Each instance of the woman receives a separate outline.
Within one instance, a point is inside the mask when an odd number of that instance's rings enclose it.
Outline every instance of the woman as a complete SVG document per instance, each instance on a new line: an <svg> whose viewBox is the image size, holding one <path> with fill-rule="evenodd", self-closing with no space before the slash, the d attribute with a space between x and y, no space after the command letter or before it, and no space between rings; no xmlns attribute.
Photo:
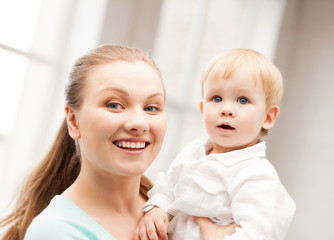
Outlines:
<svg viewBox="0 0 334 240"><path fill-rule="evenodd" d="M25 239L131 239L138 220L142 215L142 207L146 199L146 193L150 185L149 181L141 176L158 154L164 139L166 128L166 120L164 112L165 93L160 72L150 57L144 52L137 49L114 45L104 45L90 52L78 60L71 71L69 84L66 90L66 118L62 125L55 142L49 153L32 174L21 193L13 213L1 222L1 225L11 224L3 239L23 239L26 233Z"/></svg>
<svg viewBox="0 0 334 240"><path fill-rule="evenodd" d="M149 180L142 175L158 154L164 139L166 128L166 120L164 112L165 92L160 72L150 57L141 50L118 45L102 45L79 59L73 67L65 93L66 97L66 117L48 154L31 174L20 194L14 210L10 215L0 222L1 227L9 227L2 239L28 239L130 239L134 238L137 223L142 216L142 207L147 198L147 192L151 186ZM209 229L210 225L201 219L201 229ZM163 234L160 239L167 239L167 235Z"/></svg>

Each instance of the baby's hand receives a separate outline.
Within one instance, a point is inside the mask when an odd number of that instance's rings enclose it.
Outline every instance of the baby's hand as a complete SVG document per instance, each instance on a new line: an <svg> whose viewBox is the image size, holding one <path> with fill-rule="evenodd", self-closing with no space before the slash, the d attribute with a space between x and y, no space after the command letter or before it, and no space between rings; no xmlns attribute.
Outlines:
<svg viewBox="0 0 334 240"><path fill-rule="evenodd" d="M169 238L167 237L168 219L166 213L161 209L158 207L153 207L150 211L146 212L142 219L140 221L137 227L135 234L135 240L166 240Z"/></svg>

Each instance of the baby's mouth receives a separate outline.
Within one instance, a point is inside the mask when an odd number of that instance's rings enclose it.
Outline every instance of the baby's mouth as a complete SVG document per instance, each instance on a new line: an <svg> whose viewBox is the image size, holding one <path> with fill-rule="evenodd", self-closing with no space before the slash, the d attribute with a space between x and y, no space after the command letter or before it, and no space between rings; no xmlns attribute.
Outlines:
<svg viewBox="0 0 334 240"><path fill-rule="evenodd" d="M145 142L137 141L139 142L131 141L114 141L113 144L118 147L123 149L130 150L139 150L143 149L150 144L149 142Z"/></svg>
<svg viewBox="0 0 334 240"><path fill-rule="evenodd" d="M224 129L225 130L234 130L235 128L227 124L222 124L217 127Z"/></svg>

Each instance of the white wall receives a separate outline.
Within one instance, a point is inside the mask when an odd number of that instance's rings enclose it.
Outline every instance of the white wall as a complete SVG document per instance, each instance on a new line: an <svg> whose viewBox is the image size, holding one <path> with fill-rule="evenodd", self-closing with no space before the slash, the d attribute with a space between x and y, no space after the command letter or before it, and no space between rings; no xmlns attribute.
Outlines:
<svg viewBox="0 0 334 240"><path fill-rule="evenodd" d="M280 173L282 180L296 202L297 206L296 214L287 239L292 240L301 239L305 240L312 239L330 240L334 238L334 231L332 217L334 213L334 192L333 188L334 178L334 157L333 153L334 145L334 51L334 0L288 0L287 7L278 43L276 62L282 71L285 79L285 91L281 108L281 114L275 127L270 136L270 157Z"/></svg>

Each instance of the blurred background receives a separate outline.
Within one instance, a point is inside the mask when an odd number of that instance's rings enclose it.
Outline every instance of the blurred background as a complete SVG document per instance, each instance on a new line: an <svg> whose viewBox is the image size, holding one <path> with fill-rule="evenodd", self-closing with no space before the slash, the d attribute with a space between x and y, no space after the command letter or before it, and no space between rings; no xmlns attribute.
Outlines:
<svg viewBox="0 0 334 240"><path fill-rule="evenodd" d="M287 240L311 239L334 240L334 228L331 223L334 213L334 153L334 123L334 0L93 0L10 0L0 0L0 203L0 217L8 211L11 200L27 171L42 158L51 145L59 126L65 115L63 92L70 69L75 60L87 51L103 43L114 43L138 47L150 53L162 71L167 91L166 113L168 120L168 130L163 148L157 159L145 174L154 182L156 175L159 171L165 171L179 150L195 138L206 137L199 109L200 93L199 76L205 65L212 57L225 50L238 47L255 49L271 59L281 70L284 77L285 89L278 122L265 139L268 146L268 158L276 168L283 183L297 205L297 211L288 235Z"/></svg>

